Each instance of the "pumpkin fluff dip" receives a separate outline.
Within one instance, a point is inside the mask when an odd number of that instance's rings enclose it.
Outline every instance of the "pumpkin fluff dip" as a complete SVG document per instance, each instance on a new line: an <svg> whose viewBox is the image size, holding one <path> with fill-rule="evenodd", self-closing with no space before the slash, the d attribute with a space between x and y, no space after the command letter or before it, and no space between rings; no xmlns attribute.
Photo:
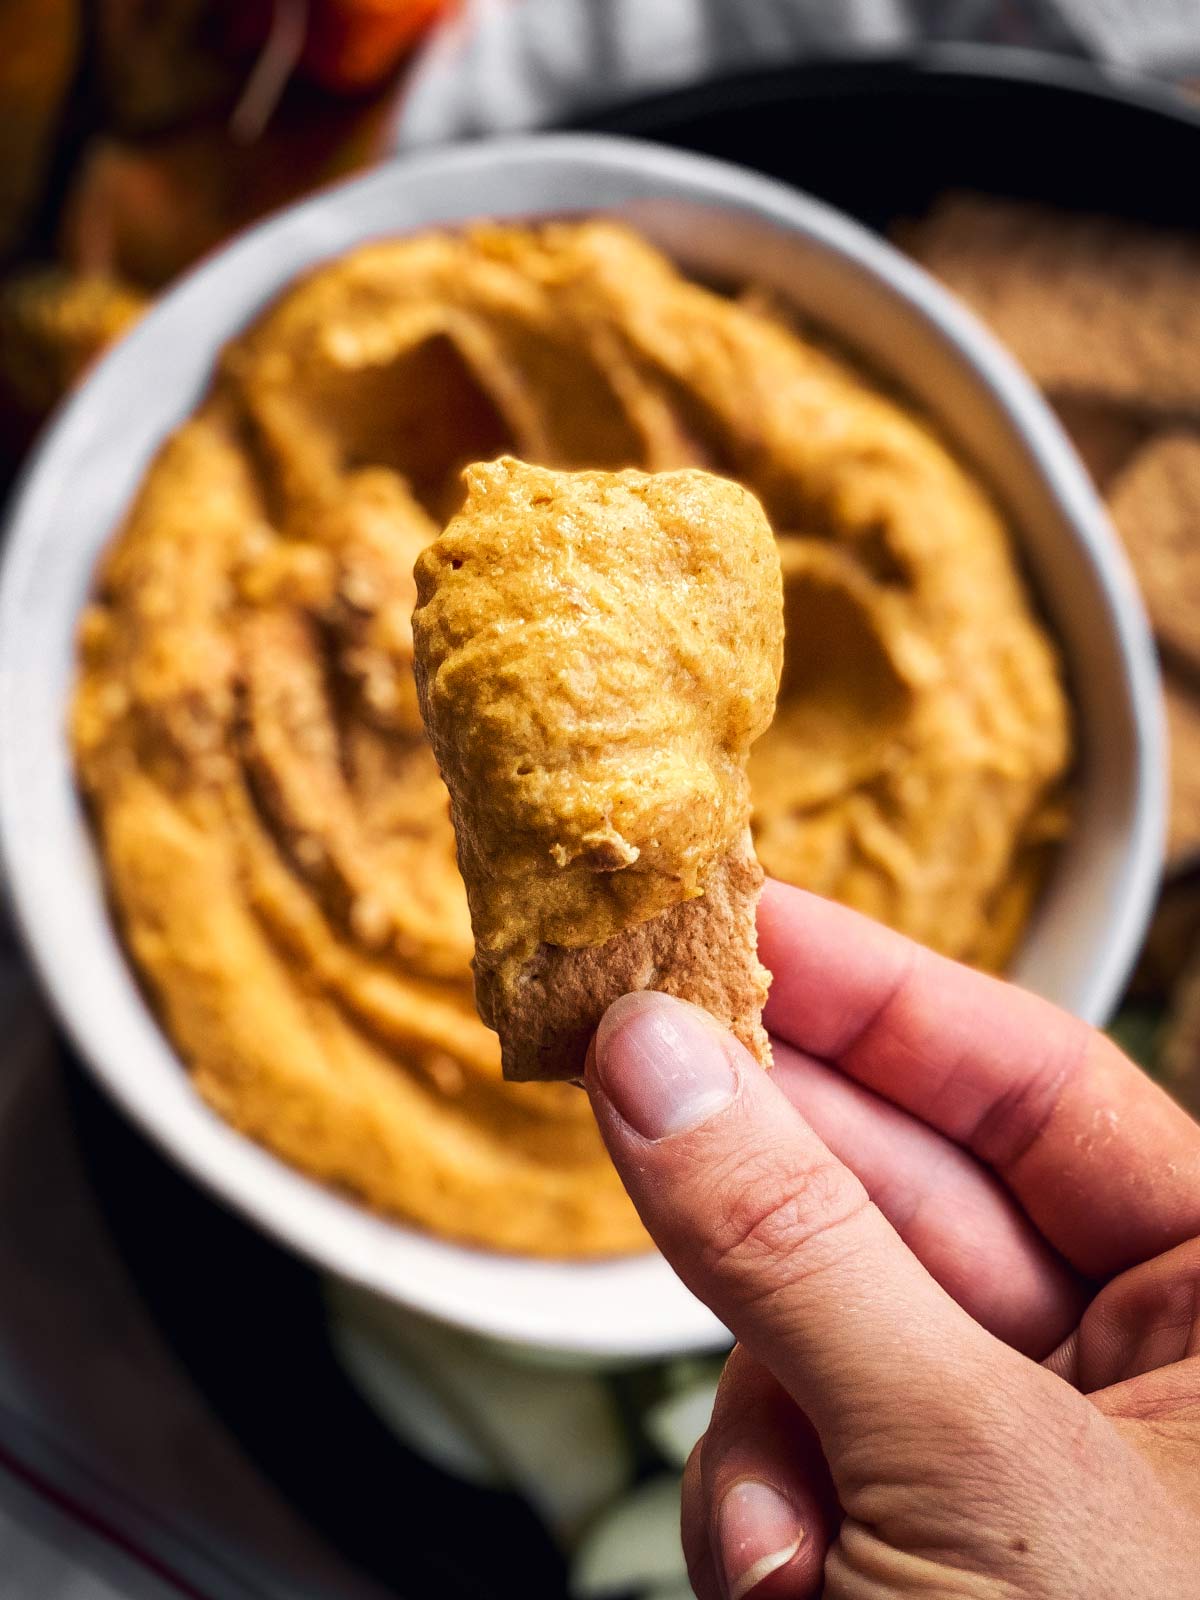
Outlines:
<svg viewBox="0 0 1200 1600"><path fill-rule="evenodd" d="M783 646L780 564L772 532L758 502L741 486L694 469L665 473L556 472L506 458L468 469L466 505L416 563L418 606L414 616L416 679L424 721L447 786L475 935L475 989L480 1015L499 1035L506 1078L580 1080L590 1039L609 1003L630 990L655 988L702 1005L767 1066L771 1049L760 1017L769 977L756 958L755 911L762 878L751 841L747 755L773 717Z"/></svg>
<svg viewBox="0 0 1200 1600"><path fill-rule="evenodd" d="M704 875L746 849L735 767L747 759L754 850L767 873L841 899L955 957L1001 969L1021 934L1067 814L1062 798L1073 734L1057 653L1032 608L1000 510L927 422L760 297L740 302L693 283L629 230L600 220L419 235L363 247L301 280L223 352L208 397L162 448L101 566L82 621L71 737L117 924L148 997L202 1095L225 1119L293 1164L378 1209L449 1238L527 1255L590 1256L641 1250L648 1243L600 1144L585 1098L567 1083L505 1083L498 1038L475 1013L471 968L474 940L447 795L421 721L413 663L414 564L473 493L532 481L531 471L666 474L679 493L731 479L705 533L708 596L740 594L744 620L765 614L743 519L757 500L776 538L785 640L776 717L750 748L772 662L764 634L750 701L730 716L729 767L712 766L711 810L693 858L680 832L656 862L643 789L654 742L613 747L602 781L631 798L638 824L550 840L533 809L528 848L559 845L594 890L597 866L636 847L642 871L629 875L641 925L702 907ZM633 680L664 642L647 637L635 607L617 656ZM497 996L529 957L515 923L494 943ZM653 581L652 541L671 521L646 501L638 570ZM526 890L539 941L555 929L534 875ZM589 915L629 912L624 888L588 897ZM479 923L504 901L471 885ZM698 718L694 749L721 747ZM528 684L508 706L534 707Z"/></svg>

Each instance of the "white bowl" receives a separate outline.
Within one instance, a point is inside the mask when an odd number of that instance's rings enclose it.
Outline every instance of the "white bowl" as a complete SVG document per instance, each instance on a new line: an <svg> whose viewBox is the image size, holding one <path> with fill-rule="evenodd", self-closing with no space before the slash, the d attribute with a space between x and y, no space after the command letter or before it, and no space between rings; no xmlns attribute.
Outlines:
<svg viewBox="0 0 1200 1600"><path fill-rule="evenodd" d="M628 140L554 135L463 147L390 164L253 228L186 278L104 360L62 412L37 452L15 503L0 588L0 832L13 905L35 966L75 1046L116 1101L182 1168L269 1233L330 1271L398 1303L497 1338L564 1354L633 1358L716 1345L724 1334L656 1255L596 1263L538 1262L455 1246L371 1214L301 1175L229 1128L202 1103L139 991L107 915L94 849L74 786L64 726L73 672L75 622L95 566L162 438L193 410L208 384L216 351L297 273L368 238L476 218L611 211L626 217L688 269L721 280L753 279L778 290L907 390L976 465L1010 510L1033 581L1066 653L1082 729L1079 815L1014 967L1015 978L1094 1022L1105 1020L1140 941L1157 880L1162 838L1164 752L1154 652L1133 582L1105 515L1075 455L1035 390L982 328L931 280L880 240L826 206L735 167Z"/></svg>

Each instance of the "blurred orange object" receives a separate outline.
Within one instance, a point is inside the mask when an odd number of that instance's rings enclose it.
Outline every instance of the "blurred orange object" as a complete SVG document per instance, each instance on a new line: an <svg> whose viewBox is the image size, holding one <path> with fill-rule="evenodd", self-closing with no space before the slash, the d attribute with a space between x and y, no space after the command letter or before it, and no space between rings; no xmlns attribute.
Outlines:
<svg viewBox="0 0 1200 1600"><path fill-rule="evenodd" d="M19 245L39 201L63 110L65 97L77 66L80 32L78 0L0 0L0 255Z"/></svg>
<svg viewBox="0 0 1200 1600"><path fill-rule="evenodd" d="M104 276L81 278L59 268L41 265L0 281L0 482L7 480L43 419L99 353L135 320L147 302L128 285Z"/></svg>
<svg viewBox="0 0 1200 1600"><path fill-rule="evenodd" d="M108 128L125 135L144 135L171 129L218 106L230 106L238 91L242 65L226 56L219 21L209 0L90 0L95 44L96 75Z"/></svg>
<svg viewBox="0 0 1200 1600"><path fill-rule="evenodd" d="M302 65L307 74L325 87L338 92L361 92L386 78L417 38L440 12L448 10L448 0L310 0L310 21Z"/></svg>
<svg viewBox="0 0 1200 1600"><path fill-rule="evenodd" d="M390 103L387 95L350 101L328 100L313 108L320 91L302 88L283 103L260 136L248 145L237 142L224 119L206 121L142 143L100 135L89 143L78 162L60 219L59 247L62 260L77 273L114 275L144 290L157 290L236 230L325 183L364 168L380 157L385 147Z"/></svg>
<svg viewBox="0 0 1200 1600"><path fill-rule="evenodd" d="M235 48L276 52L283 58L294 53L294 66L305 78L334 93L355 94L371 90L386 80L423 31L440 15L452 8L456 0L253 0L228 7L228 26Z"/></svg>
<svg viewBox="0 0 1200 1600"><path fill-rule="evenodd" d="M58 267L36 267L0 283L0 382L7 400L33 421L41 418L76 381L93 359L140 315L147 301L127 285L105 277L78 277Z"/></svg>

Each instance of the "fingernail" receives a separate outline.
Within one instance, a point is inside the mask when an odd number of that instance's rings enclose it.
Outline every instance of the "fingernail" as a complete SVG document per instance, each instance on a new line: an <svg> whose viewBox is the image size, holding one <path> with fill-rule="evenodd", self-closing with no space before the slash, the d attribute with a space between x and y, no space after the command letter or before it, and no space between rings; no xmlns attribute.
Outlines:
<svg viewBox="0 0 1200 1600"><path fill-rule="evenodd" d="M804 1531L790 1502L772 1486L759 1480L743 1479L734 1484L726 1493L719 1506L716 1521L718 1554L728 1600L740 1600L771 1574L787 1563L796 1553L804 1539Z"/></svg>
<svg viewBox="0 0 1200 1600"><path fill-rule="evenodd" d="M645 991L625 995L608 1008L596 1035L596 1070L602 1089L625 1121L647 1139L659 1140L697 1126L732 1100L737 1082L726 1039L715 1022L696 1006L657 992Z"/></svg>

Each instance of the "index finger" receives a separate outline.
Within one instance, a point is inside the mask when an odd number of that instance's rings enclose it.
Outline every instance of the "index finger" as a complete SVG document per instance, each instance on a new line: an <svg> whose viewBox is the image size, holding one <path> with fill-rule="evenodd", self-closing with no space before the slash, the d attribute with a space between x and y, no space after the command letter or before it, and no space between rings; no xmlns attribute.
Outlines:
<svg viewBox="0 0 1200 1600"><path fill-rule="evenodd" d="M1019 988L937 956L864 916L803 891L768 881L759 908L759 954L775 975L764 1019L776 1036L826 1061L967 1147L1002 1178L1049 1241L1082 1273L1107 1277L1200 1233L1200 1127L1106 1038L1071 1015Z"/></svg>

